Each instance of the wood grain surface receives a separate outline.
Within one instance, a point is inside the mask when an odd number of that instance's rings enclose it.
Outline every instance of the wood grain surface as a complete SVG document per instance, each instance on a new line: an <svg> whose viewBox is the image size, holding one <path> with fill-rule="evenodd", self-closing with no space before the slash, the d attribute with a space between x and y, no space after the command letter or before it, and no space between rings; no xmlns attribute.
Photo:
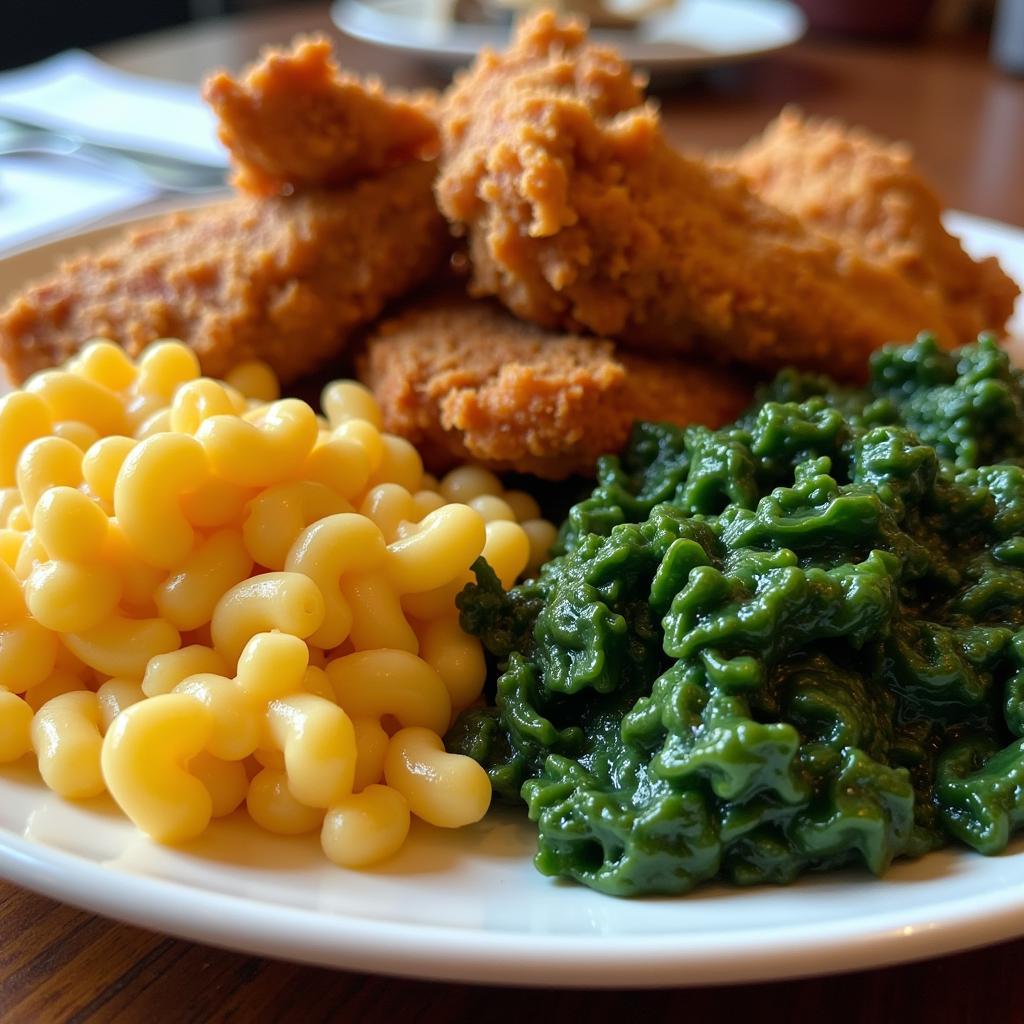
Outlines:
<svg viewBox="0 0 1024 1024"><path fill-rule="evenodd" d="M1024 1021L1024 941L925 963L822 979L742 987L646 992L545 992L408 981L307 968L210 949L110 922L0 883L0 1022L302 1021L415 1022L465 1021L672 1022L793 1021L843 1023ZM661 99L672 136L681 144L697 148L735 146L761 127L787 102L797 102L812 112L837 115L913 143L921 162L949 205L1024 226L1024 82L1001 75L988 64L983 39L971 39L906 48L810 40L770 60L704 75ZM261 14L230 22L211 22L107 48L101 55L127 69L195 82L213 65L236 67L253 57L262 44L285 41L296 32L330 28L324 4ZM357 71L373 70L401 85L430 83L432 74L421 65L350 41L338 41L343 60Z"/></svg>
<svg viewBox="0 0 1024 1024"><path fill-rule="evenodd" d="M822 1024L988 1024L1024 1020L1024 941L897 968L791 982L745 986L647 991L583 991L485 987L368 976L267 961L179 941L101 919L0 884L0 1020L7 1024L81 1024L230 1021L235 1022L329 1022L416 1024L558 1021L562 1024L713 1024L795 1022Z"/></svg>

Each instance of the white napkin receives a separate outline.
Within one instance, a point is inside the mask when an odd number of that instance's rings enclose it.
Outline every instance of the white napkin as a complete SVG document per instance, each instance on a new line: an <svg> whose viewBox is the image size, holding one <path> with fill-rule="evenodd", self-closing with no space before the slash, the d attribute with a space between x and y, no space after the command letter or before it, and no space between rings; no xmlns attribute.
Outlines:
<svg viewBox="0 0 1024 1024"><path fill-rule="evenodd" d="M0 74L0 115L59 131L70 132L90 142L123 147L163 157L174 157L219 167L227 166L226 153L215 138L215 119L194 87L121 72L80 51L69 51L34 65ZM30 243L35 239L62 233L153 200L159 190L126 182L78 159L30 155L0 156L0 255Z"/></svg>
<svg viewBox="0 0 1024 1024"><path fill-rule="evenodd" d="M126 183L88 165L69 159L29 156L0 157L0 256L50 235L56 235L132 208L157 197L158 191Z"/></svg>
<svg viewBox="0 0 1024 1024"><path fill-rule="evenodd" d="M215 117L198 95L198 90L183 84L134 75L115 69L82 51L72 50L23 68L0 74L0 114L52 129L71 132L91 142L139 150L146 153L222 167L227 165L226 153L215 137Z"/></svg>

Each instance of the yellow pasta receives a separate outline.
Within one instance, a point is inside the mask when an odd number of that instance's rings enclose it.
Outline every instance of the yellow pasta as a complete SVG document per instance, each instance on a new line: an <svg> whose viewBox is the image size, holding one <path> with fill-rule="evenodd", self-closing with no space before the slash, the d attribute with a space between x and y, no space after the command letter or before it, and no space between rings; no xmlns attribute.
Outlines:
<svg viewBox="0 0 1024 1024"><path fill-rule="evenodd" d="M236 365L226 376L226 382L247 398L254 399L263 402L271 402L280 398L280 388L276 377L268 365L259 361L250 361Z"/></svg>
<svg viewBox="0 0 1024 1024"><path fill-rule="evenodd" d="M31 514L37 501L47 489L57 486L78 487L82 481L82 469L83 453L78 447L68 440L51 435L37 439L25 446L18 459L16 469L16 479L26 513Z"/></svg>
<svg viewBox="0 0 1024 1024"><path fill-rule="evenodd" d="M485 543L481 552L506 589L510 588L527 567L530 557L530 542L523 530L517 523L501 520L488 521L485 528Z"/></svg>
<svg viewBox="0 0 1024 1024"><path fill-rule="evenodd" d="M479 821L487 811L491 798L491 786L486 772L480 764L466 756L447 753L439 736L428 728L405 728L391 738L385 762L385 777L389 785L405 797L413 813L429 823L440 827L457 828Z"/></svg>
<svg viewBox="0 0 1024 1024"><path fill-rule="evenodd" d="M206 451L214 471L226 481L244 486L262 487L288 478L296 465L300 465L313 448L318 435L318 427L313 409L297 399L284 399L263 408L255 423L232 415L218 415L204 421L195 435Z"/></svg>
<svg viewBox="0 0 1024 1024"><path fill-rule="evenodd" d="M440 587L420 593L402 594L401 603L405 612L415 620L429 621L447 614L455 607L455 598L467 584L473 582L475 576L467 570L448 583Z"/></svg>
<svg viewBox="0 0 1024 1024"><path fill-rule="evenodd" d="M254 563L246 549L240 531L229 529L223 529L212 534L195 546L184 562L167 577L154 593L154 601L161 616L181 631L189 631L211 621L218 602L225 591L248 579Z"/></svg>
<svg viewBox="0 0 1024 1024"><path fill-rule="evenodd" d="M21 504L12 509L7 520L7 527L24 532L30 529L31 519L28 511L23 504Z"/></svg>
<svg viewBox="0 0 1024 1024"><path fill-rule="evenodd" d="M116 570L120 577L122 586L121 601L124 610L133 616L151 616L156 614L155 591L166 576L166 570L143 561L130 544L120 524L111 519L102 556L103 561Z"/></svg>
<svg viewBox="0 0 1024 1024"><path fill-rule="evenodd" d="M286 557L285 568L288 573L305 575L317 584L323 599L324 615L322 623L309 637L310 643L324 649L336 647L347 638L352 622L352 612L341 590L340 580L343 574L368 570L384 564L386 552L383 536L372 520L354 513L343 513L324 518L301 532Z"/></svg>
<svg viewBox="0 0 1024 1024"><path fill-rule="evenodd" d="M523 523L541 518L541 510L535 498L523 491L517 490L503 492L502 498L513 511L516 521Z"/></svg>
<svg viewBox="0 0 1024 1024"><path fill-rule="evenodd" d="M297 835L311 832L320 827L324 817L323 809L313 808L303 804L292 795L285 772L281 769L267 766L251 780L246 800L249 814L258 825L270 832L285 835Z"/></svg>
<svg viewBox="0 0 1024 1024"><path fill-rule="evenodd" d="M410 810L408 802L402 794L390 787L374 784L359 793L352 794L330 807L324 819L321 834L321 844L328 858L341 867L358 868L366 867L394 855L405 842L410 826Z"/></svg>
<svg viewBox="0 0 1024 1024"><path fill-rule="evenodd" d="M367 493L359 509L360 513L372 520L376 524L382 535L389 543L399 537L399 529L404 522L417 522L423 517L417 514L417 506L410 492L404 487L396 483L382 483L371 488Z"/></svg>
<svg viewBox="0 0 1024 1024"><path fill-rule="evenodd" d="M381 434L381 459L371 474L369 483L389 482L399 485L410 491L417 489L423 474L423 466L421 458L413 445L405 439L387 434Z"/></svg>
<svg viewBox="0 0 1024 1024"><path fill-rule="evenodd" d="M497 521L517 522L517 517L511 505L501 497L491 494L483 494L469 500L466 504L479 513L486 523Z"/></svg>
<svg viewBox="0 0 1024 1024"><path fill-rule="evenodd" d="M140 684L132 680L116 678L111 678L98 687L96 694L99 702L102 732L106 732L116 717L127 708L145 699L146 695Z"/></svg>
<svg viewBox="0 0 1024 1024"><path fill-rule="evenodd" d="M7 489L15 485L17 464L25 448L33 441L50 435L53 427L53 420L45 403L36 395L22 391L16 391L0 397L0 484Z"/></svg>
<svg viewBox="0 0 1024 1024"><path fill-rule="evenodd" d="M404 612L398 595L384 572L350 573L340 587L351 613L351 625L349 640L356 651L368 651L383 648L404 650L416 655L419 650L419 641Z"/></svg>
<svg viewBox="0 0 1024 1024"><path fill-rule="evenodd" d="M321 396L321 406L332 428L337 427L348 420L359 419L367 421L379 430L382 426L381 412L371 391L363 385L354 381L336 381L327 385L323 390Z"/></svg>
<svg viewBox="0 0 1024 1024"><path fill-rule="evenodd" d="M0 686L0 763L7 763L17 760L32 749L31 737L32 709L27 702L5 688Z"/></svg>
<svg viewBox="0 0 1024 1024"><path fill-rule="evenodd" d="M156 340L140 354L136 384L138 396L158 401L161 407L166 406L172 399L177 389L184 384L201 376L199 362L193 350L173 340Z"/></svg>
<svg viewBox="0 0 1024 1024"><path fill-rule="evenodd" d="M29 616L25 605L20 582L14 573L6 564L0 563L0 678L5 689L21 694L50 677L56 661L58 637Z"/></svg>
<svg viewBox="0 0 1024 1024"><path fill-rule="evenodd" d="M153 838L163 842L178 842L193 838L204 831L212 815L212 798L203 783L188 771L188 763L205 749L213 729L213 716L205 706L190 696L172 693L151 698L129 707L114 720L102 746L101 762L103 777L112 796L136 825Z"/></svg>
<svg viewBox="0 0 1024 1024"><path fill-rule="evenodd" d="M357 754L353 790L356 794L369 786L382 780L384 772L384 765L390 739L387 733L376 719L354 718L353 725Z"/></svg>
<svg viewBox="0 0 1024 1024"><path fill-rule="evenodd" d="M307 806L325 809L342 797L351 793L354 779L356 756L355 735L350 718L341 707L313 694L299 694L291 697L271 702L266 713L267 731L274 744L283 754L289 789L295 798Z"/></svg>
<svg viewBox="0 0 1024 1024"><path fill-rule="evenodd" d="M481 517L466 505L448 504L425 516L416 532L388 544L386 570L397 591L404 594L427 591L444 585L463 573L482 551L486 540L486 527Z"/></svg>
<svg viewBox="0 0 1024 1024"><path fill-rule="evenodd" d="M359 418L344 421L332 431L332 437L352 442L360 448L366 457L369 473L375 473L384 456L384 443L380 431L371 421Z"/></svg>
<svg viewBox="0 0 1024 1024"><path fill-rule="evenodd" d="M47 370L34 375L25 385L25 392L39 397L54 421L76 420L88 424L101 436L125 433L127 423L124 407L119 397L110 389L83 376L64 370Z"/></svg>
<svg viewBox="0 0 1024 1024"><path fill-rule="evenodd" d="M53 432L55 436L69 441L84 452L88 450L100 437L98 431L91 425L78 420L63 420L54 425Z"/></svg>
<svg viewBox="0 0 1024 1024"><path fill-rule="evenodd" d="M249 781L242 763L235 761L225 761L203 751L189 762L190 773L200 781L209 794L211 801L211 816L215 818L223 817L232 813L245 801L249 787Z"/></svg>
<svg viewBox="0 0 1024 1024"><path fill-rule="evenodd" d="M117 392L123 392L133 384L140 373L123 348L106 339L97 339L86 344L77 355L67 364L70 370L86 380Z"/></svg>
<svg viewBox="0 0 1024 1024"><path fill-rule="evenodd" d="M54 698L63 694L82 690L86 681L82 675L56 666L51 675L44 681L28 689L23 696L25 701L33 711L37 711Z"/></svg>
<svg viewBox="0 0 1024 1024"><path fill-rule="evenodd" d="M520 522L521 527L526 534L530 548L529 558L527 566L528 570L535 572L548 558L551 550L557 538L557 528L549 521L538 518L531 518Z"/></svg>
<svg viewBox="0 0 1024 1024"><path fill-rule="evenodd" d="M211 674L190 676L176 687L172 693L189 696L209 709L211 716L211 729L205 750L217 758L230 761L240 761L251 755L259 746L262 722L257 710L231 678Z"/></svg>
<svg viewBox="0 0 1024 1024"><path fill-rule="evenodd" d="M177 649L180 645L180 633L163 618L133 619L115 613L97 626L85 632L62 634L62 642L74 655L91 668L111 677L143 678L146 666L151 658Z"/></svg>
<svg viewBox="0 0 1024 1024"><path fill-rule="evenodd" d="M452 470L443 477L439 485L439 490L448 501L466 503L483 495L500 495L504 492L500 480L493 472L477 466L463 466Z"/></svg>
<svg viewBox="0 0 1024 1024"><path fill-rule="evenodd" d="M296 572L277 572L253 577L236 585L222 595L215 608L211 622L211 632L214 648L231 663L235 662L250 639L258 633L276 629L303 639L316 631L324 621L325 609L323 597L315 582L307 576Z"/></svg>
<svg viewBox="0 0 1024 1024"><path fill-rule="evenodd" d="M91 493L101 500L112 505L114 497L114 488L121 469L128 456L138 443L134 438L116 435L99 438L90 446L83 456L81 467L83 478Z"/></svg>
<svg viewBox="0 0 1024 1024"><path fill-rule="evenodd" d="M193 547L194 531L181 508L181 496L199 487L206 477L208 470L204 451L197 441L185 434L159 433L141 442L128 455L118 475L114 491L114 511L129 542L140 558L154 566L170 568L180 563Z"/></svg>
<svg viewBox="0 0 1024 1024"><path fill-rule="evenodd" d="M144 419L135 431L135 437L140 440L144 440L158 434L164 434L171 431L170 414L170 409L161 409Z"/></svg>
<svg viewBox="0 0 1024 1024"><path fill-rule="evenodd" d="M145 696L152 697L172 692L174 688L190 676L205 673L224 675L229 671L228 663L223 656L211 648L200 645L189 645L170 652L152 657L147 663L141 686Z"/></svg>
<svg viewBox="0 0 1024 1024"><path fill-rule="evenodd" d="M451 716L451 701L443 682L435 670L423 660L405 651L397 650L377 650L350 654L330 662L326 670L340 705L353 717L381 720L386 715L394 716L403 726L423 726L441 735L447 730Z"/></svg>
<svg viewBox="0 0 1024 1024"><path fill-rule="evenodd" d="M183 384L175 393L171 402L169 426L172 431L188 434L195 434L204 421L214 416L223 415L230 416L245 409L245 403L240 394L234 393L227 386L209 378L200 378Z"/></svg>
<svg viewBox="0 0 1024 1024"><path fill-rule="evenodd" d="M106 789L100 765L102 742L100 729L101 709L97 695L89 690L63 693L48 702L34 715L31 728L32 745L37 757L40 773L51 790L68 799L82 799L99 795Z"/></svg>
<svg viewBox="0 0 1024 1024"><path fill-rule="evenodd" d="M329 385L321 396L324 415L281 393L270 368L254 361L236 367L224 382L202 377L195 353L173 340L154 341L134 363L117 344L101 339L90 342L65 367L39 374L0 403L0 763L34 752L43 781L59 795L78 800L107 790L136 826L159 842L179 842L200 835L212 818L243 811L268 831L286 835L318 831L326 857L345 867L366 867L396 853L408 835L411 814L447 828L476 821L490 801L486 773L472 762L445 754L442 738L455 712L477 700L486 674L480 642L460 631L455 600L481 552L505 582L542 561L555 533L525 492L506 492L494 473L464 466L438 480L428 475L414 446L383 431L380 409L368 389L348 380Z"/></svg>
<svg viewBox="0 0 1024 1024"><path fill-rule="evenodd" d="M206 479L193 491L182 496L181 508L187 520L194 526L204 528L214 528L237 524L243 519L247 505L254 496L254 491L212 476Z"/></svg>
<svg viewBox="0 0 1024 1024"><path fill-rule="evenodd" d="M478 639L461 631L456 614L451 613L422 625L419 630L420 656L438 674L447 689L454 709L459 710L466 708L480 696L486 679L486 665L482 645Z"/></svg>
<svg viewBox="0 0 1024 1024"><path fill-rule="evenodd" d="M255 705L264 708L270 701L300 692L304 689L308 670L308 648L297 636L286 633L260 633L248 641L239 659L235 680L239 687Z"/></svg>
<svg viewBox="0 0 1024 1024"><path fill-rule="evenodd" d="M323 483L313 480L303 480L283 483L267 488L249 502L242 530L243 538L247 551L256 564L270 570L283 570L289 550L298 534L312 524L328 516L352 510L347 501Z"/></svg>
<svg viewBox="0 0 1024 1024"><path fill-rule="evenodd" d="M24 535L16 530L0 526L0 558L8 567L13 569L17 565L24 541Z"/></svg>
<svg viewBox="0 0 1024 1024"><path fill-rule="evenodd" d="M336 704L336 696L324 669L310 664L303 673L301 685L302 691L322 698Z"/></svg>
<svg viewBox="0 0 1024 1024"><path fill-rule="evenodd" d="M299 470L302 480L320 483L329 488L341 498L350 500L363 493L370 478L371 464L366 447L353 440L341 436L324 440L315 447Z"/></svg>

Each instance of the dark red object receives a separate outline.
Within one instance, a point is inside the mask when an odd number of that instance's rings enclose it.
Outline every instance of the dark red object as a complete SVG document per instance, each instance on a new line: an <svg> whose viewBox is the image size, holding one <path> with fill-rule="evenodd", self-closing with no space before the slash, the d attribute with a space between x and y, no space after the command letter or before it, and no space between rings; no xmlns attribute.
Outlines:
<svg viewBox="0 0 1024 1024"><path fill-rule="evenodd" d="M934 0L795 0L807 15L810 28L838 34L875 38L909 38L921 31L925 25Z"/></svg>

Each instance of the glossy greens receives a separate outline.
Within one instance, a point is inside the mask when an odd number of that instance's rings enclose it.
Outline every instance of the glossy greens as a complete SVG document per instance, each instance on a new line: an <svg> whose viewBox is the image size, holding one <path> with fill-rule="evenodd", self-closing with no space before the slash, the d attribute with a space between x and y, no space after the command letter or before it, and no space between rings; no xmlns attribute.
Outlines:
<svg viewBox="0 0 1024 1024"><path fill-rule="evenodd" d="M743 884L790 881L802 873L855 863L881 874L896 856L922 854L955 839L988 854L1002 849L1024 814L1024 382L990 338L950 354L924 339L876 354L866 390L839 389L825 378L783 372L740 422L718 431L639 423L622 457L602 459L593 495L573 507L562 530L561 551L535 579L505 594L484 562L460 599L463 627L482 638L495 666L494 705L463 714L447 742L486 765L498 796L525 803L538 828L537 867L615 895L682 892L716 876Z"/></svg>

